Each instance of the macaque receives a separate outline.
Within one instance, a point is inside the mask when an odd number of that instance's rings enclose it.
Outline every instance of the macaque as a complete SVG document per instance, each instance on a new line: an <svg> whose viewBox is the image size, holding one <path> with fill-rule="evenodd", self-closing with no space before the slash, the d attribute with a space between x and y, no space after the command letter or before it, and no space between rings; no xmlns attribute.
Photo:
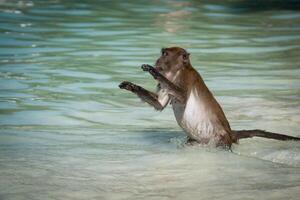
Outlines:
<svg viewBox="0 0 300 200"><path fill-rule="evenodd" d="M219 146L230 149L233 143L238 143L238 139L254 137L262 137L280 140L300 140L300 138L274 133L268 132L261 130L244 130L236 131L232 130L226 117L221 107L210 91L207 87L199 73L192 67L189 57L189 53L185 49L177 47L161 49L161 55L155 63L155 67L145 64L141 67L143 71L149 72L158 83L156 92L151 92L139 86L127 81L122 82L119 87L134 93L145 102L153 106L156 110L161 111L170 103L172 106L177 123L184 131L188 137L187 143L195 143L207 144L219 147Z"/></svg>

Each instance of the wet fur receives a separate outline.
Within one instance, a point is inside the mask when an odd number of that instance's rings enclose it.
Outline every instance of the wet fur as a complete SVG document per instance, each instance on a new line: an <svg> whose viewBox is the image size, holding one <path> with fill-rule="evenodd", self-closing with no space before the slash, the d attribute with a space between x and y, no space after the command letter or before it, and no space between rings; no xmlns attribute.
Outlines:
<svg viewBox="0 0 300 200"><path fill-rule="evenodd" d="M232 143L237 143L239 139L254 137L262 137L280 140L300 140L300 138L258 130L252 130L232 131L228 121L221 107L207 87L199 73L193 68L188 57L189 54L183 49L178 47L167 48L162 50L162 56L156 62L156 68L149 65L143 65L142 69L149 72L159 83L155 94L148 91L134 84L127 82L120 83L120 88L129 90L137 94L143 100L151 105L158 110L163 110L169 102L172 104L173 111L178 124L185 132L189 137L188 141L191 141L200 143L231 148Z"/></svg>

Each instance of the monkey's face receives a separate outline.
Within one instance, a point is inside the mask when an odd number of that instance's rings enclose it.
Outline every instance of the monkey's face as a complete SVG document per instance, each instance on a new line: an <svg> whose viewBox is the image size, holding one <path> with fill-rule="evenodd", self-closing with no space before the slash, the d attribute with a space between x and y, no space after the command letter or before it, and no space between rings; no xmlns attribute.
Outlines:
<svg viewBox="0 0 300 200"><path fill-rule="evenodd" d="M179 70L180 70L189 65L190 65L189 57L189 53L185 52L187 51L183 49L178 47L173 47L169 48L162 48L161 53L161 55L156 62L155 67L159 72L165 75L168 74L174 74Z"/></svg>

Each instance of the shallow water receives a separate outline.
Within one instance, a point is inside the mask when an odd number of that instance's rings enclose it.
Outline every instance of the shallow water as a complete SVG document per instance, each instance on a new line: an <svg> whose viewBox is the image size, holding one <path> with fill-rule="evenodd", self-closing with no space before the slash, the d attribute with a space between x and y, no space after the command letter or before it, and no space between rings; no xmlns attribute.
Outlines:
<svg viewBox="0 0 300 200"><path fill-rule="evenodd" d="M298 1L213 1L102 1L66 1L60 0L38 1L10 1L0 0L0 199L186 199L298 199L300 194L300 144L296 142L282 142L264 139L248 139L233 147L233 153L199 146L192 147L184 145L185 137L176 123L171 109L158 113L131 94L117 88L122 79L132 81L153 90L155 83L151 77L140 70L139 66L144 63L152 64L159 55L160 48L176 45L187 48L190 53L193 65L200 73L224 109L233 129L248 129L257 128L299 136L300 110L300 14Z"/></svg>

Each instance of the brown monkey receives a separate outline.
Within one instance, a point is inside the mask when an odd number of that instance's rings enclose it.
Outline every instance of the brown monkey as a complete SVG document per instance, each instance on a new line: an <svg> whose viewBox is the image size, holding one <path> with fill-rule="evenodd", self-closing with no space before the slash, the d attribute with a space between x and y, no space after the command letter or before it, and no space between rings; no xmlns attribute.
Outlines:
<svg viewBox="0 0 300 200"><path fill-rule="evenodd" d="M211 144L215 146L221 146L230 149L232 143L237 143L238 139L256 136L282 140L300 140L300 138L258 130L249 130L235 131L231 130L229 123L221 107L207 87L199 73L193 68L190 62L189 55L186 50L178 47L172 47L161 49L161 55L156 62L155 67L146 64L142 65L142 69L148 72L158 81L157 92L155 93L148 91L141 87L132 83L124 81L118 86L122 89L128 90L136 94L144 101L150 104L157 110L163 110L170 101L178 124L186 133L189 137L188 142L194 141L200 143L207 144Z"/></svg>

